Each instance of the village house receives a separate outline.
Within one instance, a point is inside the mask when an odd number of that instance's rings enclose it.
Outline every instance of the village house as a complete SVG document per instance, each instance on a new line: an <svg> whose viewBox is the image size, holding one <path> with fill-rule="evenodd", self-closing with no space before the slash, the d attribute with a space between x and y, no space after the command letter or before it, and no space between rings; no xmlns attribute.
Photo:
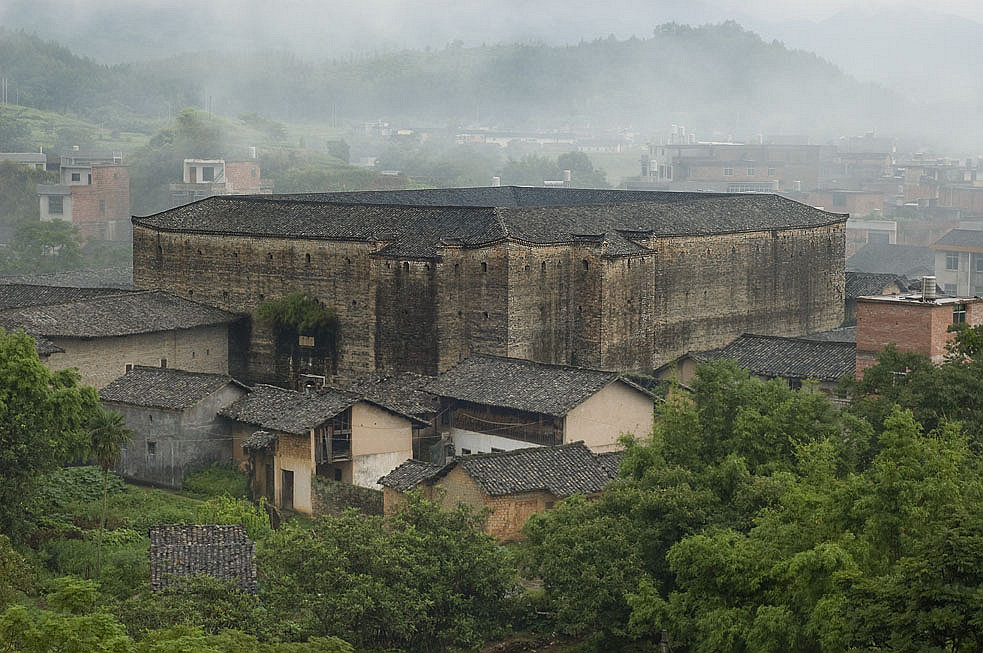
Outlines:
<svg viewBox="0 0 983 653"><path fill-rule="evenodd" d="M227 375L190 372L172 369L137 365L100 390L99 397L103 405L122 414L127 428L133 432L133 440L123 447L116 471L125 478L144 483L180 489L186 474L213 464L230 465L242 457L241 447L236 447L228 423L218 418L218 411L245 395L248 389Z"/></svg>
<svg viewBox="0 0 983 653"><path fill-rule="evenodd" d="M722 346L745 331L792 337L841 325L843 312L844 215L821 211L775 195L653 192L500 186L494 187L210 198L134 221L134 284L139 288L164 290L235 313L255 314L261 304L300 291L333 310L338 322L336 341L293 360L270 325L252 319L238 379L300 387L300 375L323 376L338 385L370 374L438 374L474 352L619 371L650 371L684 352Z"/></svg>
<svg viewBox="0 0 983 653"><path fill-rule="evenodd" d="M333 480L375 489L380 475L413 456L413 429L415 425L427 426L415 418L365 399L358 394L333 388L300 392L259 384L239 400L222 409L219 414L233 422L232 428L247 456L251 490L255 497L264 496L279 510L313 514L312 478L317 475Z"/></svg>
<svg viewBox="0 0 983 653"><path fill-rule="evenodd" d="M973 229L952 229L930 247L934 252L934 272L938 284L943 288L943 294L957 296L983 296L983 230Z"/></svg>
<svg viewBox="0 0 983 653"><path fill-rule="evenodd" d="M877 354L890 344L894 344L899 351L919 353L928 356L934 363L941 363L946 353L946 347L956 335L947 329L954 324L964 324L971 326L983 325L983 297L937 296L936 291L936 278L924 277L922 292L899 295L860 297L857 304L856 367L857 378L862 378L864 370L876 364Z"/></svg>
<svg viewBox="0 0 983 653"><path fill-rule="evenodd" d="M502 542L522 539L521 530L528 518L551 508L561 499L577 494L595 498L616 475L620 454L594 454L582 441L563 445L527 448L501 452L460 457L442 465L429 464L414 460L407 461L379 480L384 496L384 512L387 516L396 513L405 503L405 492L418 488L427 498L436 499L444 508L451 509L463 503L479 510L489 509L490 513L485 528L486 532Z"/></svg>
<svg viewBox="0 0 983 653"><path fill-rule="evenodd" d="M251 148L252 158L244 160L206 159L185 159L183 163L182 182L169 184L170 196L175 203L182 204L218 195L227 195L242 194L246 195L269 194L273 192L273 180L262 179L260 165L255 158L255 148Z"/></svg>
<svg viewBox="0 0 983 653"><path fill-rule="evenodd" d="M582 441L595 453L620 449L618 440L624 433L645 437L651 433L654 417L653 397L648 391L622 377L619 373L485 355L473 355L439 376L425 388L441 398L441 409L437 427L453 444L456 455L513 450L535 445L550 446Z"/></svg>
<svg viewBox="0 0 983 653"><path fill-rule="evenodd" d="M664 379L674 378L684 385L691 384L696 375L697 366L708 361L731 359L753 375L763 379L783 379L794 389L801 388L806 381L817 381L817 389L828 394L835 394L837 383L845 376L853 376L855 371L856 346L850 339L852 332L842 332L843 338L839 340L822 335L819 339L801 338L786 338L745 334L723 348L700 352L691 352L656 371L657 378Z"/></svg>
<svg viewBox="0 0 983 653"><path fill-rule="evenodd" d="M60 164L58 184L38 184L37 191L39 196L41 221L64 220L76 225L84 238L103 240L125 241L131 239L130 218L130 194L128 170L122 163L122 152L81 151L77 146L62 153Z"/></svg>
<svg viewBox="0 0 983 653"><path fill-rule="evenodd" d="M32 336L50 343L41 354L43 363L51 370L78 368L83 383L100 388L117 378L133 365L146 365L220 374L229 374L230 332L241 317L163 292L153 291L134 292L101 289L31 288L0 285L0 297L12 298L14 294L36 292L42 303L0 310L0 326L9 331L22 329Z"/></svg>
<svg viewBox="0 0 983 653"><path fill-rule="evenodd" d="M914 279L933 274L935 269L935 253L929 247L921 246L893 244L880 244L876 243L866 245L846 260L846 270L858 272L891 274Z"/></svg>

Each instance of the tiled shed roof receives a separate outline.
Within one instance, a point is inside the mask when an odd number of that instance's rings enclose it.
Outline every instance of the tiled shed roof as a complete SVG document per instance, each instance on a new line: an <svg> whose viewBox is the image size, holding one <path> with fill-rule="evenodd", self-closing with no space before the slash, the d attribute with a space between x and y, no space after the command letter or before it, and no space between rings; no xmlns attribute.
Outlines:
<svg viewBox="0 0 983 653"><path fill-rule="evenodd" d="M884 288L892 284L896 284L902 293L908 289L908 280L904 276L890 273L875 273L851 271L846 271L845 295L846 299L855 299L860 296L877 295L882 294Z"/></svg>
<svg viewBox="0 0 983 653"><path fill-rule="evenodd" d="M567 366L546 364L522 359L482 355L473 355L438 376L426 389L431 393L464 401L556 416L562 416L597 392L620 378L619 373ZM645 390L621 379L639 392L649 394Z"/></svg>
<svg viewBox="0 0 983 653"><path fill-rule="evenodd" d="M267 449L277 441L277 437L276 433L260 430L251 434L244 439L241 446L246 451L261 451Z"/></svg>
<svg viewBox="0 0 983 653"><path fill-rule="evenodd" d="M35 333L48 337L65 337L88 338L119 336L228 324L238 320L239 316L159 291L143 291L95 297L63 303L43 305L0 311L0 325L10 328L23 328L30 333Z"/></svg>
<svg viewBox="0 0 983 653"><path fill-rule="evenodd" d="M690 353L696 360L733 359L742 367L757 375L795 379L813 379L821 381L838 381L842 376L855 374L856 350L855 342L822 341L793 338L744 334L722 349Z"/></svg>
<svg viewBox="0 0 983 653"><path fill-rule="evenodd" d="M133 368L100 390L99 394L102 401L147 407L181 410L192 406L230 383L246 388L227 375L191 372L176 369L142 366L134 366Z"/></svg>
<svg viewBox="0 0 983 653"><path fill-rule="evenodd" d="M602 462L581 442L548 447L534 447L502 452L464 456L442 467L414 461L404 463L378 481L381 485L402 491L408 490L425 481L437 481L456 466L460 465L487 495L498 496L542 490L547 491L559 498L577 494L591 494L601 491L613 478L609 471L608 461Z"/></svg>
<svg viewBox="0 0 983 653"><path fill-rule="evenodd" d="M242 525L160 525L149 528L150 546L149 552L151 588L156 591L167 585L173 577L182 577L203 574L234 583L244 590L256 591L255 545L248 537Z"/></svg>
<svg viewBox="0 0 983 653"><path fill-rule="evenodd" d="M219 414L237 421L254 425L263 429L301 435L329 420L357 402L360 398L357 394L332 388L310 393L298 392L268 385L258 384L248 394L229 406L222 409Z"/></svg>
<svg viewBox="0 0 983 653"><path fill-rule="evenodd" d="M378 254L396 257L434 257L442 245L477 247L507 239L539 244L575 242L584 234L596 235L603 255L618 256L648 252L639 241L654 236L731 233L817 226L845 222L847 216L822 211L773 194L728 194L507 187L241 197L214 197L142 218L134 218L134 224L167 231L335 240L354 240L385 244Z"/></svg>

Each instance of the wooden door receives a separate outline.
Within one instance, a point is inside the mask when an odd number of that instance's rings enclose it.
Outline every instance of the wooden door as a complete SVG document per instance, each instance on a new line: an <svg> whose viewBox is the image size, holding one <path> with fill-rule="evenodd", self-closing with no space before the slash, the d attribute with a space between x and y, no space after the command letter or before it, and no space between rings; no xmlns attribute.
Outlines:
<svg viewBox="0 0 983 653"><path fill-rule="evenodd" d="M293 510L294 487L294 472L289 470L282 470L281 503L281 509L286 510Z"/></svg>

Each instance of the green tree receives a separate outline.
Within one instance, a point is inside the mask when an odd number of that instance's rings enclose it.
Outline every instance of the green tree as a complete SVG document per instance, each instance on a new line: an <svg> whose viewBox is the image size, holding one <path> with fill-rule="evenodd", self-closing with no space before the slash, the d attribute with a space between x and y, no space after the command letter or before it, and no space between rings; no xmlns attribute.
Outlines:
<svg viewBox="0 0 983 653"><path fill-rule="evenodd" d="M502 628L507 618L509 597L514 590L514 569L509 554L481 531L482 519L464 507L445 513L430 502L415 495L404 510L389 520L350 512L340 518L322 517L310 530L288 525L276 531L261 550L258 563L267 580L262 598L282 622L295 622L301 636L338 635L360 648L429 651L473 647Z"/></svg>
<svg viewBox="0 0 983 653"><path fill-rule="evenodd" d="M8 273L42 273L57 272L80 269L83 262L81 246L81 237L77 227L69 222L61 220L54 220L49 222L33 221L24 221L17 224L14 231L14 235L3 262L3 270Z"/></svg>
<svg viewBox="0 0 983 653"><path fill-rule="evenodd" d="M71 370L51 372L39 360L33 339L22 332L8 334L0 331L0 531L11 535L23 525L25 506L32 496L36 481L42 473L53 470L85 453L89 444L87 426L98 405L94 388L78 385L79 375Z"/></svg>
<svg viewBox="0 0 983 653"><path fill-rule="evenodd" d="M103 475L102 512L97 547L96 575L101 574L102 550L102 542L106 524L110 469L116 465L120 457L122 447L131 442L133 433L126 427L124 419L120 413L106 409L100 406L91 417L88 425L90 441L90 453L102 469Z"/></svg>
<svg viewBox="0 0 983 653"><path fill-rule="evenodd" d="M196 523L205 524L223 524L242 525L251 539L258 541L266 539L272 531L270 520L265 508L265 498L261 498L258 506L245 499L226 496L220 496L207 500L196 510L195 517Z"/></svg>

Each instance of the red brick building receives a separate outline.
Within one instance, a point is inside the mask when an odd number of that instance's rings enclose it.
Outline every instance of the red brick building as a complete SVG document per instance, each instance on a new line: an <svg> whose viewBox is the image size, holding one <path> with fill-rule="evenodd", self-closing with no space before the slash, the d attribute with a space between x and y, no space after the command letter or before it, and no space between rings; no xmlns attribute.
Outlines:
<svg viewBox="0 0 983 653"><path fill-rule="evenodd" d="M899 351L924 354L937 363L942 361L948 344L955 336L947 330L952 324L965 323L974 326L983 323L983 298L937 297L931 292L923 294L860 297L857 301L856 364L857 378L862 378L864 370L876 364L876 354L890 344L895 344ZM929 277L932 290L935 285L935 278Z"/></svg>
<svg viewBox="0 0 983 653"><path fill-rule="evenodd" d="M60 162L60 184L39 184L40 219L44 221L65 220L76 224L85 239L122 241L131 239L130 218L130 194L128 170L122 163L122 152L85 152L73 149L63 153Z"/></svg>

